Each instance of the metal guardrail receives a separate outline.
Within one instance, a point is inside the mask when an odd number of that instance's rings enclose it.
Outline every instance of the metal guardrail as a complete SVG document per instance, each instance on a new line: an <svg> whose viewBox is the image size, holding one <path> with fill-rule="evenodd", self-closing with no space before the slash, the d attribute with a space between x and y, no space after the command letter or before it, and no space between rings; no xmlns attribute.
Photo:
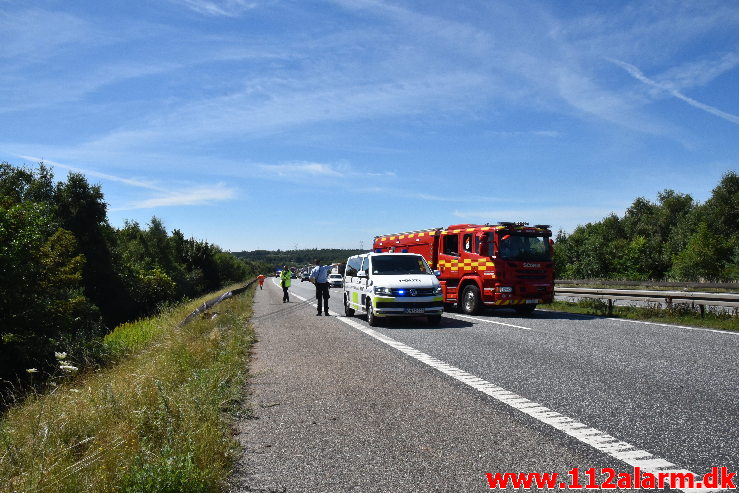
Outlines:
<svg viewBox="0 0 739 493"><path fill-rule="evenodd" d="M719 306L739 309L739 293L718 293L683 291L651 290L620 289L584 288L572 287L556 281L555 296L570 296L580 298L608 299L608 313L611 314L614 301L619 300L640 301L660 303L670 306L677 303L688 303L699 307L702 317L705 312L705 306Z"/></svg>
<svg viewBox="0 0 739 493"><path fill-rule="evenodd" d="M201 313L211 308L222 301L231 297L242 293L252 286L257 280L252 280L243 287L228 291L217 297L209 300L205 302L188 315L185 319L181 321L178 327L182 327L189 322L195 317Z"/></svg>
<svg viewBox="0 0 739 493"><path fill-rule="evenodd" d="M643 281L629 281L598 279L588 279L586 280L555 280L556 285L584 285L603 284L613 286L629 286L633 287L638 286L652 288L663 288L667 287L674 288L682 288L701 291L707 289L720 289L734 291L739 293L739 282L731 283L715 283L683 282L665 282Z"/></svg>

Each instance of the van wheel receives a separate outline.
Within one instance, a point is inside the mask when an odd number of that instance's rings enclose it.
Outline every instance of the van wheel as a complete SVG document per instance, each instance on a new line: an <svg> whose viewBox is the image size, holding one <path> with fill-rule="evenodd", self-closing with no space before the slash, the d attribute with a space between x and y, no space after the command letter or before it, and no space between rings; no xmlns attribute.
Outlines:
<svg viewBox="0 0 739 493"><path fill-rule="evenodd" d="M439 325L441 321L442 316L440 315L428 315L427 320L429 325Z"/></svg>
<svg viewBox="0 0 739 493"><path fill-rule="evenodd" d="M519 314L524 315L528 315L532 313L533 313L536 308L537 304L524 304L522 305L516 305L514 306L514 310Z"/></svg>
<svg viewBox="0 0 739 493"><path fill-rule="evenodd" d="M463 312L470 315L474 315L479 313L481 306L480 292L476 285L469 285L463 290L462 301L462 308Z"/></svg>
<svg viewBox="0 0 739 493"><path fill-rule="evenodd" d="M367 321L370 326L375 327L379 324L379 322L375 314L374 313L373 307L371 302L368 302L367 307Z"/></svg>
<svg viewBox="0 0 739 493"><path fill-rule="evenodd" d="M351 317L355 315L355 310L351 308L348 302L347 296L345 294L344 297L344 308L345 314L347 317Z"/></svg>

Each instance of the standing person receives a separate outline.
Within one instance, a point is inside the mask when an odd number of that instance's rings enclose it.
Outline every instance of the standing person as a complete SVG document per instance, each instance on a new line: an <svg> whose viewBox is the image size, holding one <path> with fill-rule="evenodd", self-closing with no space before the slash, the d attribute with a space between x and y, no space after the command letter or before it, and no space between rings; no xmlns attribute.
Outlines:
<svg viewBox="0 0 739 493"><path fill-rule="evenodd" d="M289 302L289 298L288 289L291 284L291 273L286 264L280 274L280 280L281 278L280 284L283 290L283 303Z"/></svg>
<svg viewBox="0 0 739 493"><path fill-rule="evenodd" d="M260 289L263 289L263 285L265 280L265 276L263 274L259 274L257 277Z"/></svg>
<svg viewBox="0 0 739 493"><path fill-rule="evenodd" d="M336 263L327 265L320 265L320 259L315 259L315 266L311 271L309 277L310 281L314 283L316 287L317 311L317 316L322 315L322 305L325 316L329 316L328 299L330 298L329 291L328 275L331 268L340 264Z"/></svg>

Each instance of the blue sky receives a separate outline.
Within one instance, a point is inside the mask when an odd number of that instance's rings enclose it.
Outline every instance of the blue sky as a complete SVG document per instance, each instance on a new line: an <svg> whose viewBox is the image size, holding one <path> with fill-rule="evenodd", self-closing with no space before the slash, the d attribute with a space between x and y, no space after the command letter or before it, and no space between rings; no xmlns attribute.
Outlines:
<svg viewBox="0 0 739 493"><path fill-rule="evenodd" d="M374 235L461 223L524 221L570 230L614 212L620 216L638 195L655 201L657 192L670 188L704 202L725 172L739 167L739 3L734 0L545 1L447 0L130 0L125 2L0 0L0 161L32 166L42 158L62 180L69 170L82 171L105 192L111 224L121 227L126 219L145 224L155 215L168 227L233 251L324 247L367 248Z"/></svg>

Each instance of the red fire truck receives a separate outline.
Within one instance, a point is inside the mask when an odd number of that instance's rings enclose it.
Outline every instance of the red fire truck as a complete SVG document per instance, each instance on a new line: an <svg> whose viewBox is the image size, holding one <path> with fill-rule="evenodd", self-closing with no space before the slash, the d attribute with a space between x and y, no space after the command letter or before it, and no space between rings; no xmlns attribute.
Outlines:
<svg viewBox="0 0 739 493"><path fill-rule="evenodd" d="M432 269L438 271L446 307L450 308L455 305L463 312L469 314L478 313L483 306L513 308L521 314L531 314L539 303L551 303L554 293L554 281L552 256L553 250L552 234L548 225L536 225L531 227L526 223L502 222L494 225L462 224L441 228L379 236L374 239L373 249L378 252L406 252L418 253L424 256Z"/></svg>

